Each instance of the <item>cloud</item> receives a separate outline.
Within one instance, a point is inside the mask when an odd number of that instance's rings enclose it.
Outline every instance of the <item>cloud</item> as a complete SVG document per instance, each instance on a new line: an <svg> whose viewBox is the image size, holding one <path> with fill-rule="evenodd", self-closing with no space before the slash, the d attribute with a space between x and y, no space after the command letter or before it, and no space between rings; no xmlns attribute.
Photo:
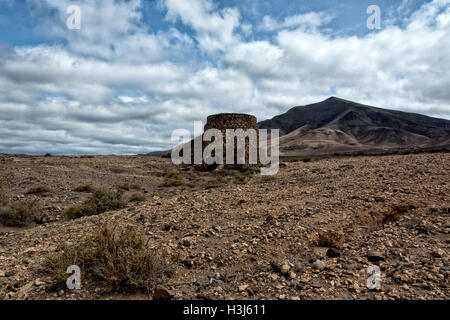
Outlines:
<svg viewBox="0 0 450 320"><path fill-rule="evenodd" d="M318 27L324 26L333 20L334 16L329 13L323 12L309 12L309 13L290 16L286 17L282 22L277 22L271 17L266 15L263 19L262 23L259 28L266 31L276 31L282 29L294 28L299 29L311 31L316 31Z"/></svg>
<svg viewBox="0 0 450 320"><path fill-rule="evenodd" d="M234 33L235 29L240 25L240 14L238 8L227 8L215 11L215 6L213 2L209 0L193 0L189 1L179 0L168 0L164 3L167 9L167 19L172 20L180 19L185 24L193 28L196 33L196 38L201 49L208 53L214 53L218 51L224 51L227 46L235 44L240 40L238 35Z"/></svg>
<svg viewBox="0 0 450 320"><path fill-rule="evenodd" d="M13 152L69 154L84 153L139 153L171 148L170 133L177 128L192 130L192 120L205 120L207 115L222 112L242 112L255 114L260 121L276 115L294 106L317 102L332 95L380 107L423 113L450 119L450 76L447 71L450 67L450 0L436 0L425 4L418 10L402 18L402 25L391 25L379 31L360 36L330 33L322 28L330 23L333 16L322 12L289 15L279 21L268 15L263 18L261 26L241 19L240 8L219 8L216 2L199 0L185 1L169 0L160 3L165 28L150 32L142 13L142 1L79 1L83 14L81 31L72 31L65 29L65 8L71 1L42 0L36 10L54 8L57 19L48 19L37 28L65 41L28 46L0 48L0 152Z"/></svg>

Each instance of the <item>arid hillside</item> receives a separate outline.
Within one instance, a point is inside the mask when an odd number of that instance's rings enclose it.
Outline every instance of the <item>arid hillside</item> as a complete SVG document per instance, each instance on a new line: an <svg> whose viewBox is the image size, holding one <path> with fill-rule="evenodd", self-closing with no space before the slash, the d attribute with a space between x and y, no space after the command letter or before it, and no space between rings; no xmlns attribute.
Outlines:
<svg viewBox="0 0 450 320"><path fill-rule="evenodd" d="M450 120L439 119L417 114L377 108L338 98L332 97L321 102L303 106L294 107L285 113L259 123L260 129L280 129L280 145L281 153L286 156L301 155L321 155L337 153L353 153L358 152L371 153L375 152L380 153L391 150L416 149L450 148Z"/></svg>
<svg viewBox="0 0 450 320"><path fill-rule="evenodd" d="M278 174L272 177L261 177L258 171L248 170L244 172L225 170L198 172L188 167L175 167L168 159L150 156L48 157L0 155L0 264L0 299L319 299L450 299L449 281L450 269L450 153L305 159L283 163ZM80 265L82 277L81 290L68 290L65 285L66 269L71 264ZM380 267L380 290L367 288L367 268L372 265Z"/></svg>

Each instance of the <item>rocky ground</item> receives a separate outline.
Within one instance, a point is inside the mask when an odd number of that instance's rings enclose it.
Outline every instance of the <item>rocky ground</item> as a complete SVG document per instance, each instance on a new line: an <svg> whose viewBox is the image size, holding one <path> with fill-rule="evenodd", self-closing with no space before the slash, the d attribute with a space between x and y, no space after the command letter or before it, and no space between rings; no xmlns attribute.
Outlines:
<svg viewBox="0 0 450 320"><path fill-rule="evenodd" d="M146 234L149 248L170 257L175 272L163 285L177 299L449 299L450 251L450 153L326 159L285 163L275 177L267 179L256 173L240 180L229 172L204 173L173 166L169 159L146 156L40 157L0 155L0 179L3 188L12 200L37 199L45 215L44 224L23 228L0 227L0 299L152 299L151 295L141 293L111 294L98 287L83 285L81 290L50 290L52 280L41 270L44 258L55 252L58 245L76 243L92 232L98 223L117 219L121 225L130 225ZM67 207L85 200L89 194L72 191L81 184L118 188L129 185L124 195L126 199L137 192L145 196L146 202L130 202L124 209L68 221L62 214ZM366 285L368 277L367 268L372 265L379 266L381 275L381 289L369 290ZM181 185L163 186L165 173L177 170L183 178ZM40 195L25 194L31 187L44 184L52 190Z"/></svg>

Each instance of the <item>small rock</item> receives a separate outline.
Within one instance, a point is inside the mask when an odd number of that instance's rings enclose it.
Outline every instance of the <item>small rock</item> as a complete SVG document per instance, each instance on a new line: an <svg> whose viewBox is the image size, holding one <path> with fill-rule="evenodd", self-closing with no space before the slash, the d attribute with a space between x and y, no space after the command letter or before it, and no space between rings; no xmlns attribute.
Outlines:
<svg viewBox="0 0 450 320"><path fill-rule="evenodd" d="M34 285L40 287L38 286L45 285L45 282L42 281L38 278L37 278L34 283Z"/></svg>
<svg viewBox="0 0 450 320"><path fill-rule="evenodd" d="M32 288L33 284L33 282L30 282L24 286L19 290L17 295L18 299L23 299L23 300L27 299Z"/></svg>
<svg viewBox="0 0 450 320"><path fill-rule="evenodd" d="M367 255L367 259L371 262L375 262L384 261L385 259L385 258L382 252L375 250L370 250Z"/></svg>
<svg viewBox="0 0 450 320"><path fill-rule="evenodd" d="M324 270L326 266L326 264L324 262L320 260L316 260L313 264L314 267L319 270Z"/></svg>
<svg viewBox="0 0 450 320"><path fill-rule="evenodd" d="M327 256L332 258L339 257L340 257L340 253L337 249L333 248L329 248L326 253Z"/></svg>
<svg viewBox="0 0 450 320"><path fill-rule="evenodd" d="M170 300L173 296L173 295L168 289L161 285L157 285L153 291L153 300Z"/></svg>
<svg viewBox="0 0 450 320"><path fill-rule="evenodd" d="M5 275L6 275L4 271L0 271L0 277L5 277Z"/></svg>
<svg viewBox="0 0 450 320"><path fill-rule="evenodd" d="M286 264L286 263L282 265L280 269L280 270L282 274L286 274L289 273L289 272L291 268L288 264Z"/></svg>
<svg viewBox="0 0 450 320"><path fill-rule="evenodd" d="M249 286L248 284L242 284L244 285L240 285L238 289L239 289L240 292L242 292L246 291Z"/></svg>
<svg viewBox="0 0 450 320"><path fill-rule="evenodd" d="M445 256L445 251L443 249L439 248L434 250L433 250L432 254L436 257L441 258Z"/></svg>
<svg viewBox="0 0 450 320"><path fill-rule="evenodd" d="M189 239L186 238L182 240L182 245L185 247L190 247L191 243L189 240Z"/></svg>

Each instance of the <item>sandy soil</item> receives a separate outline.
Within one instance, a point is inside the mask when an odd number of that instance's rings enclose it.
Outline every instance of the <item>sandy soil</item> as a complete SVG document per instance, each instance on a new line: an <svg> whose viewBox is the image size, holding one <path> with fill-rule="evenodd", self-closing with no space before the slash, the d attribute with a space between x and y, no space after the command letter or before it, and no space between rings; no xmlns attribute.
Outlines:
<svg viewBox="0 0 450 320"><path fill-rule="evenodd" d="M151 294L109 294L102 289L84 286L78 291L50 292L51 279L40 271L46 256L55 252L57 245L75 243L92 232L98 223L118 219L121 225L130 225L143 232L148 238L149 247L172 257L175 274L163 285L174 294L174 299L449 299L450 249L450 153L323 159L306 162L287 162L274 178L264 178L257 174L251 175L247 183L237 184L232 172L203 173L173 166L169 159L147 156L43 157L0 155L0 182L12 199L38 199L46 216L44 224L22 229L0 227L0 299L152 299ZM125 198L138 191L146 196L146 202L129 203L125 209L68 221L62 214L65 208L85 200L90 195L72 191L81 183L116 188L125 184L133 185L134 190L125 191ZM379 265L381 274L381 290L369 290L366 285L369 265ZM177 169L184 178L184 185L175 187L161 187L164 173ZM330 251L315 241L319 235L328 232L342 239L342 244ZM26 195L28 189L44 183L53 190L45 195ZM404 208L392 219L382 219L399 208ZM218 174L224 177L216 186L210 183Z"/></svg>

